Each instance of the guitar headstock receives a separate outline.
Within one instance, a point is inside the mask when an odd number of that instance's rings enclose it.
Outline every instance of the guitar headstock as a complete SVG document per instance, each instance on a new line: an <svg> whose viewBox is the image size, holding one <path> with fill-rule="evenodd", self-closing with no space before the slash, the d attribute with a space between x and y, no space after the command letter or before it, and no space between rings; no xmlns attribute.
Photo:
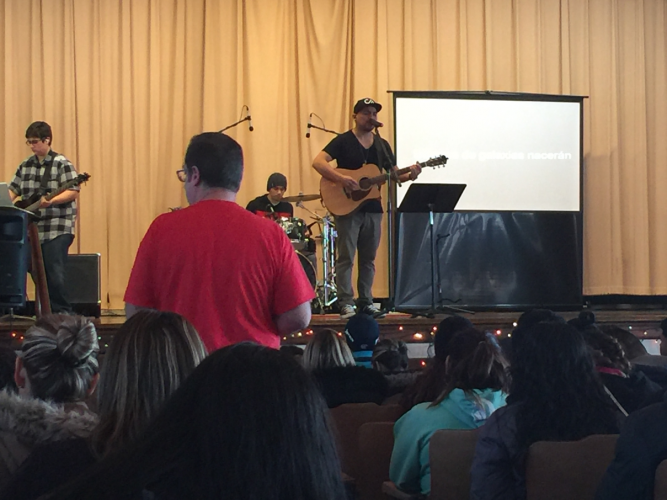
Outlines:
<svg viewBox="0 0 667 500"><path fill-rule="evenodd" d="M444 155L440 155L440 156L435 157L428 160L424 162L420 162L418 163L422 168L425 167L436 167L445 166L449 158Z"/></svg>
<svg viewBox="0 0 667 500"><path fill-rule="evenodd" d="M77 175L76 179L76 183L77 185L88 181L90 179L91 175L87 173L84 172L84 173Z"/></svg>

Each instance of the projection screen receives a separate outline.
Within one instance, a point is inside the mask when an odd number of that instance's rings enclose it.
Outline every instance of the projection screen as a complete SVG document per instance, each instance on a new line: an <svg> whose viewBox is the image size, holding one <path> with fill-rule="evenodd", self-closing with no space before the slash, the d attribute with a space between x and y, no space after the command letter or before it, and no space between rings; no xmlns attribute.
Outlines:
<svg viewBox="0 0 667 500"><path fill-rule="evenodd" d="M402 167L443 154L449 158L447 165L439 169L426 169L416 182L421 183L443 183L468 184L458 204L456 210L493 212L504 211L579 211L581 203L581 101L543 100L512 99L513 95L501 96L482 94L475 98L409 97L395 96L395 111L397 164ZM409 186L408 182L397 189L398 206Z"/></svg>

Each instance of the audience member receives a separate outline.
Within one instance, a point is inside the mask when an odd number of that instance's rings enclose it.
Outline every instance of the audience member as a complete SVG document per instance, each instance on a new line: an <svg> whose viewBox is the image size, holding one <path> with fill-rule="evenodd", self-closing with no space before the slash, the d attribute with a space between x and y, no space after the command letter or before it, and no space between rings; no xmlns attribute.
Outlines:
<svg viewBox="0 0 667 500"><path fill-rule="evenodd" d="M474 329L468 329L456 335L448 344L449 354L446 361L447 381L443 392L431 403L421 403L415 406L399 419L394 426L395 439L390 468L390 478L401 490L411 493L431 494L431 474L429 460L429 444L432 435L439 429L472 429L482 426L486 420L497 408L504 406L509 380L504 359L493 338Z"/></svg>
<svg viewBox="0 0 667 500"><path fill-rule="evenodd" d="M665 423L667 419L667 400L636 411L628 417L622 428L616 445L615 456L600 484L597 491L596 500L652 500L654 496L654 483L657 466L663 461L667 459L667 433L665 433Z"/></svg>
<svg viewBox="0 0 667 500"><path fill-rule="evenodd" d="M612 395L615 402L626 415L661 398L663 390L659 385L651 381L640 371L633 369L620 344L613 337L602 332L595 323L595 317L593 313L587 311L580 314L578 318L569 321L569 323L576 327L583 335L586 342L593 353L596 369L599 373L603 383Z"/></svg>
<svg viewBox="0 0 667 500"><path fill-rule="evenodd" d="M382 374L374 370L360 366L356 366L354 358L347 344L334 330L325 329L316 333L305 348L303 359L303 365L305 369L311 372L327 402L330 409L346 403L353 403L374 402L380 405L386 397L388 382Z"/></svg>
<svg viewBox="0 0 667 500"><path fill-rule="evenodd" d="M36 498L75 477L95 462L137 440L171 395L206 356L205 347L191 323L176 313L142 310L126 321L116 333L105 355L98 391L99 422L89 439L82 438L38 446L21 467L4 493L4 497L19 500Z"/></svg>
<svg viewBox="0 0 667 500"><path fill-rule="evenodd" d="M645 347L639 338L628 330L615 325L598 325L598 328L604 333L614 338L620 345L629 361L634 364L636 360L649 355Z"/></svg>
<svg viewBox="0 0 667 500"><path fill-rule="evenodd" d="M529 328L537 324L546 322L549 323L565 323L565 319L548 309L537 309L531 309L523 313L519 318L517 322L517 328Z"/></svg>
<svg viewBox="0 0 667 500"><path fill-rule="evenodd" d="M35 446L44 443L89 436L98 420L89 410L83 401L94 391L98 378L98 339L94 324L83 317L57 314L45 316L37 320L35 324L26 331L19 356L16 360L14 376L19 394L14 394L7 390L0 392L0 491L6 486L10 479Z"/></svg>
<svg viewBox="0 0 667 500"><path fill-rule="evenodd" d="M404 341L392 339L384 339L377 342L373 351L372 362L372 367L384 375L388 382L388 396L390 399L384 401L384 404L393 403L398 403L402 395L403 391L414 383L417 377L421 374L421 370L409 370L409 365L408 346Z"/></svg>
<svg viewBox="0 0 667 500"><path fill-rule="evenodd" d="M258 217L239 206L235 202L243 174L243 154L240 145L224 134L209 132L192 137L186 152L183 169L178 171L179 180L183 182L190 207L161 215L153 221L139 247L125 295L126 313L129 318L139 307L177 312L191 321L200 333L209 352L226 345L248 340L279 349L280 337L306 327L311 319L310 301L315 297L314 291L287 237L279 225L269 220Z"/></svg>
<svg viewBox="0 0 667 500"><path fill-rule="evenodd" d="M202 500L290 499L299 500L339 500L345 496L339 464L325 404L312 381L296 361L276 350L248 343L241 343L218 350L205 359L177 391L140 439L119 452L111 454L75 482L60 489L52 499L93 498L125 499L147 497L150 491L157 500L195 499Z"/></svg>
<svg viewBox="0 0 667 500"><path fill-rule="evenodd" d="M379 325L373 316L363 313L357 313L348 319L345 329L345 337L352 353L356 364L368 368L372 368L372 358L374 348L379 338Z"/></svg>
<svg viewBox="0 0 667 500"><path fill-rule="evenodd" d="M507 406L493 413L481 429L471 471L471 500L495 499L512 500L525 499L525 464L526 452L531 444L538 441L563 441L578 440L592 434L617 433L621 417L608 396L596 371L592 355L581 334L572 326L556 322L547 322L534 325L517 338L513 336L514 359L511 368L511 383Z"/></svg>
<svg viewBox="0 0 667 500"><path fill-rule="evenodd" d="M18 389L14 380L15 363L17 356L15 350L11 348L2 346L0 349L0 390L6 390L12 393L17 393Z"/></svg>
<svg viewBox="0 0 667 500"><path fill-rule="evenodd" d="M280 347L280 352L284 353L287 355L291 356L295 359L300 363L302 362L304 351L305 350L296 345L284 345Z"/></svg>
<svg viewBox="0 0 667 500"><path fill-rule="evenodd" d="M432 402L444 391L446 384L446 360L449 354L448 345L455 335L468 329L473 328L473 324L466 318L458 315L452 315L442 320L437 329L434 340L434 347L435 355L426 368L411 387L405 390L401 399L400 404L407 410L420 403Z"/></svg>

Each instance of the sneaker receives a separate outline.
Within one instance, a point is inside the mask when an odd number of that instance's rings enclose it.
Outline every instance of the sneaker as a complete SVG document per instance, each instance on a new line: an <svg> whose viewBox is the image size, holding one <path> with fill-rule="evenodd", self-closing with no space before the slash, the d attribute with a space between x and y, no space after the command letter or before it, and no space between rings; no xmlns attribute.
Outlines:
<svg viewBox="0 0 667 500"><path fill-rule="evenodd" d="M386 316L387 312L378 308L373 304L369 304L371 305L367 305L362 308L361 313L369 315L376 319L382 318Z"/></svg>
<svg viewBox="0 0 667 500"><path fill-rule="evenodd" d="M341 307L340 314L340 318L342 319L346 319L350 318L356 314L356 312L354 306L350 305L345 305Z"/></svg>

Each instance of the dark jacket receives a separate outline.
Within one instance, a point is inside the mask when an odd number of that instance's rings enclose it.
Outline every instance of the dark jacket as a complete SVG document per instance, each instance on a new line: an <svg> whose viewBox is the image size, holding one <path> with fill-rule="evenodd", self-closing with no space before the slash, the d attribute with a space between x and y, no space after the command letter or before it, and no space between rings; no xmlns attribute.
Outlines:
<svg viewBox="0 0 667 500"><path fill-rule="evenodd" d="M0 495L1 499L24 500L36 499L77 477L96 461L86 439L76 438L37 446L15 474L6 489Z"/></svg>
<svg viewBox="0 0 667 500"><path fill-rule="evenodd" d="M356 403L373 402L380 405L386 397L388 389L388 382L382 374L372 369L358 366L344 366L312 371L312 374L327 402L328 408L333 408L346 403Z"/></svg>
<svg viewBox="0 0 667 500"><path fill-rule="evenodd" d="M516 416L520 408L520 403L497 409L481 428L471 469L471 500L517 500L526 498L525 481L525 463L526 453L520 449L517 438Z"/></svg>
<svg viewBox="0 0 667 500"><path fill-rule="evenodd" d="M637 411L630 415L625 422L616 445L615 457L602 480L597 492L596 500L652 500L653 496L655 472L661 461L667 459L667 433L665 429L667 421L667 400Z"/></svg>
<svg viewBox="0 0 667 500"><path fill-rule="evenodd" d="M605 385L623 407L627 413L631 413L651 403L656 402L650 398L660 395L664 392L660 386L652 381L637 369L633 369L626 378L616 375L605 373L600 373L600 377Z"/></svg>
<svg viewBox="0 0 667 500"><path fill-rule="evenodd" d="M0 492L9 482L11 477L27 457L35 446L45 443L89 436L99 420L83 403L60 405L29 397L23 397L3 391L0 394Z"/></svg>

